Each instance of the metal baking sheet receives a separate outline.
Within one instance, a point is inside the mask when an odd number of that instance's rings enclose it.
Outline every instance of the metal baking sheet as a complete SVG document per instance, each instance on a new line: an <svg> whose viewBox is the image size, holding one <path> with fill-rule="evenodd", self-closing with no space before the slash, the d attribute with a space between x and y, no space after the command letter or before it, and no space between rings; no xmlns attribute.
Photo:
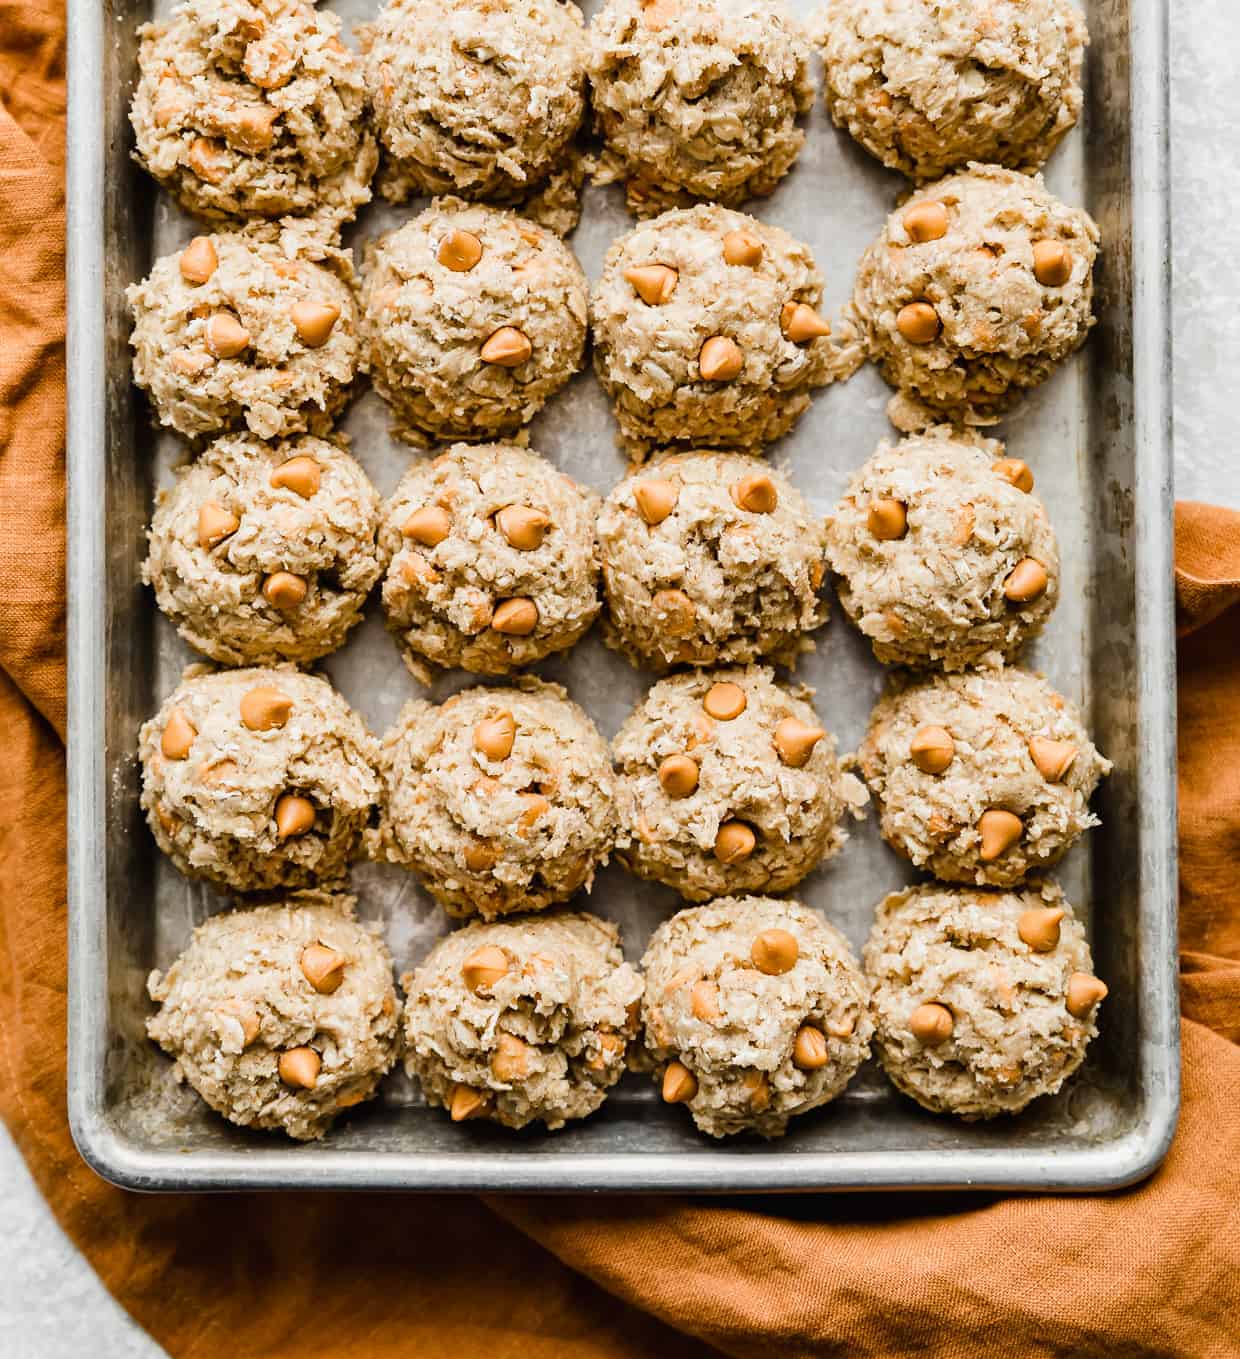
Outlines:
<svg viewBox="0 0 1240 1359"><path fill-rule="evenodd" d="M1096 800L1104 824L1067 857L1059 877L1089 921L1098 970L1112 988L1086 1068L1063 1091L1016 1118L973 1127L924 1113L889 1087L872 1061L833 1106L796 1120L781 1142L713 1142L696 1134L682 1111L661 1106L649 1081L627 1076L598 1115L555 1134L450 1123L397 1074L374 1105L345 1118L324 1142L302 1146L233 1128L170 1080L170 1063L143 1038L148 970L169 964L198 922L225 902L205 886L184 880L160 857L138 810L137 730L191 658L138 579L153 492L186 454L176 438L152 432L142 397L130 386L124 287L194 232L191 222L131 163L127 105L135 74L136 27L152 14L147 0L70 0L69 234L70 964L69 1098L72 1127L83 1157L108 1179L136 1189L376 1188L555 1191L781 1191L929 1186L1085 1189L1119 1186L1149 1174L1168 1148L1178 1108L1173 648L1171 585L1165 12L1163 0L1090 0L1086 116L1049 165L1049 186L1092 210L1103 230L1095 330L1087 348L1001 427L1012 453L1030 462L1059 533L1065 566L1061 605L1029 659L1079 702L1116 770ZM754 212L809 242L826 277L829 311L846 299L859 255L904 187L833 129L819 101L795 172ZM884 385L871 369L820 395L798 429L771 452L823 514L887 428ZM533 444L567 472L605 492L623 472L607 402L589 374L580 376L533 424ZM799 671L845 750L855 746L884 675L838 610ZM798 892L862 944L878 899L909 876L879 839L871 815L836 861L811 875ZM373 608L361 630L325 669L378 732L415 690ZM354 872L364 916L382 918L400 970L417 962L447 923L411 877L394 868L364 865ZM648 681L591 637L539 670L565 683L610 737ZM655 923L677 905L671 892L639 882L613 864L584 904L622 922L629 956L639 956ZM385 494L413 455L388 437L383 403L368 392L346 415L356 454ZM629 225L617 189L591 189L573 247L593 279L609 242ZM417 210L367 209L351 239L355 245ZM367 16L378 0L339 0L347 26ZM439 698L465 681L458 673L437 684Z"/></svg>

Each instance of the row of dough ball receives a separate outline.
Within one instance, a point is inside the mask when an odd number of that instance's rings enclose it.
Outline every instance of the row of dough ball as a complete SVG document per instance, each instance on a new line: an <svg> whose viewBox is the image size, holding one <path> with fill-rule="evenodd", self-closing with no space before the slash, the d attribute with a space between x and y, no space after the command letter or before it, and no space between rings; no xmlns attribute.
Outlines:
<svg viewBox="0 0 1240 1359"><path fill-rule="evenodd" d="M390 0L360 32L361 60L340 41L340 19L301 0L184 0L169 20L140 29L139 80L131 113L139 161L190 211L215 220L318 214L337 226L367 201L382 147L379 190L390 201L443 193L523 207L562 232L575 225L586 166L578 137L590 99L605 149L597 178L626 182L630 207L643 216L697 197L733 207L751 196L769 194L794 163L805 137L796 121L811 109L810 37L824 55L826 102L834 121L885 164L923 181L975 160L1036 171L1080 115L1085 22L1070 0L958 0L929 7L906 0L830 0L805 31L778 0L608 0L587 31L577 6L560 0Z"/></svg>
<svg viewBox="0 0 1240 1359"><path fill-rule="evenodd" d="M628 1066L652 1073L665 1103L685 1105L699 1130L717 1137L747 1132L780 1137L791 1119L836 1099L875 1047L891 1082L925 1108L971 1120L1018 1112L1034 1098L1057 1091L1084 1059L1106 987L1094 974L1085 932L1057 885L1046 882L1020 893L925 885L892 894L881 903L860 967L839 930L797 901L758 896L730 897L682 910L657 927L638 970L623 960L617 926L590 915L561 913L465 926L440 941L417 970L403 976L404 1012L393 985L391 957L377 929L354 919L352 898L306 891L265 906L215 915L197 929L189 946L165 973L153 972L147 988L159 1007L147 1031L176 1061L175 1073L232 1122L310 1139L322 1136L338 1114L371 1098L400 1055L428 1101L458 1122L480 1119L517 1129L538 1121L551 1130L595 1112Z"/></svg>
<svg viewBox="0 0 1240 1359"><path fill-rule="evenodd" d="M583 710L558 687L529 677L512 686L464 690L439 705L412 699L381 743L327 681L292 669L231 671L189 675L141 730L142 804L158 843L182 872L238 892L332 884L360 853L410 869L450 915L492 918L560 903L586 888L613 851L631 871L697 901L740 892L784 892L842 848L847 816L861 816L867 792L837 757L835 743L802 689L777 684L768 669L755 667L681 673L654 684L608 746ZM1038 675L1012 669L895 683L876 707L857 764L879 803L882 834L899 853L945 880L1009 886L1054 865L1094 821L1088 800L1110 765L1092 744L1077 711Z"/></svg>
<svg viewBox="0 0 1240 1359"><path fill-rule="evenodd" d="M243 427L264 438L328 430L363 372L389 404L395 434L422 446L455 438L478 442L518 433L581 367L590 330L595 371L613 403L623 446L635 460L674 446L716 446L755 452L788 432L808 408L814 389L848 376L870 356L897 392L892 416L901 427L991 423L1024 391L1040 384L1084 341L1092 323L1092 277L1099 232L1087 214L1061 203L1035 178L988 166L978 166L921 190L894 214L864 257L837 336L819 312L824 282L807 247L779 228L718 205L674 209L629 231L611 246L592 296L575 256L551 231L506 211L446 198L368 247L359 292L355 292L351 255L285 227L266 225L195 238L184 250L157 260L148 279L129 288L135 382L148 392L160 422L195 440Z"/></svg>
<svg viewBox="0 0 1240 1359"><path fill-rule="evenodd" d="M821 589L829 566L843 606L883 662L953 670L1010 659L1040 630L1058 602L1059 560L1056 539L1028 468L994 441L939 428L880 447L852 479L834 513L823 523L782 473L757 458L725 452L670 453L633 471L601 501L527 448L459 445L433 459L414 463L384 505L344 443L308 436L269 444L244 434L217 439L158 497L144 572L160 607L195 649L221 664L309 663L341 646L379 581L385 618L415 674L452 666L487 675L507 674L571 646L591 627L605 599L604 640L636 665L655 669L777 660L792 666L828 613Z"/></svg>

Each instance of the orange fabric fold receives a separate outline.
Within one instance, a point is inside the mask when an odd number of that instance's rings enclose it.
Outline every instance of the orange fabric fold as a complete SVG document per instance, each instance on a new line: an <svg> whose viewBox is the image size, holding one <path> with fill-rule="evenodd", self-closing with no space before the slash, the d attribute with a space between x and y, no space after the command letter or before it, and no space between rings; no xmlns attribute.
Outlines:
<svg viewBox="0 0 1240 1359"><path fill-rule="evenodd" d="M58 0L0 0L0 729L6 738L0 792L0 1110L56 1215L118 1298L174 1356L488 1355L491 1359L627 1359L655 1355L1026 1356L1236 1356L1240 1294L1240 1047L1240 904L1233 891L1240 858L1240 516L1199 504L1177 507L1184 1113L1168 1162L1144 1186L1098 1197L963 1195L828 1196L735 1202L598 1198L481 1200L379 1196L136 1197L103 1184L77 1158L65 1118L63 275L63 18Z"/></svg>

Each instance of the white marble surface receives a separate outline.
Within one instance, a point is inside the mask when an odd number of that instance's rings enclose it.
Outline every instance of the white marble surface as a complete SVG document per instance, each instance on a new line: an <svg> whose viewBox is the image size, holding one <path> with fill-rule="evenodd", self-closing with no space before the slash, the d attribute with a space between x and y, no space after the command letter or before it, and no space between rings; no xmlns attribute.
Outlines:
<svg viewBox="0 0 1240 1359"><path fill-rule="evenodd" d="M1240 49L1240 7L1232 0L1184 0L1172 7L1172 102L1176 473L1178 496L1240 506L1240 463L1229 438L1223 437L1234 388L1227 374L1240 372L1240 272L1236 267L1240 217L1240 162L1233 130L1240 125L1240 84L1235 79L1234 53ZM82 1355L106 1355L110 1359L155 1359L164 1354L111 1300L46 1210L10 1140L0 1129L0 1222L0 1354L9 1359L76 1359Z"/></svg>

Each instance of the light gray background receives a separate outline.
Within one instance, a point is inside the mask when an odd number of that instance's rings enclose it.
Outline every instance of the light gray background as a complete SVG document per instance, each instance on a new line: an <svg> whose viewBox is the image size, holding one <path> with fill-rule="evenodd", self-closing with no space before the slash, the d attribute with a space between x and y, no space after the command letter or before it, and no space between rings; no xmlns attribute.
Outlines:
<svg viewBox="0 0 1240 1359"><path fill-rule="evenodd" d="M1190 0L1172 7L1172 125L1174 257L1175 416L1177 496L1240 506L1240 463L1225 432L1235 373L1240 372L1240 273L1236 268L1240 198L1234 130L1240 123L1240 86L1235 79L1234 55L1240 48L1240 7L1232 0ZM78 1359L82 1355L106 1355L110 1359L155 1359L164 1354L113 1302L49 1215L8 1136L0 1129L0 1354L10 1359Z"/></svg>

